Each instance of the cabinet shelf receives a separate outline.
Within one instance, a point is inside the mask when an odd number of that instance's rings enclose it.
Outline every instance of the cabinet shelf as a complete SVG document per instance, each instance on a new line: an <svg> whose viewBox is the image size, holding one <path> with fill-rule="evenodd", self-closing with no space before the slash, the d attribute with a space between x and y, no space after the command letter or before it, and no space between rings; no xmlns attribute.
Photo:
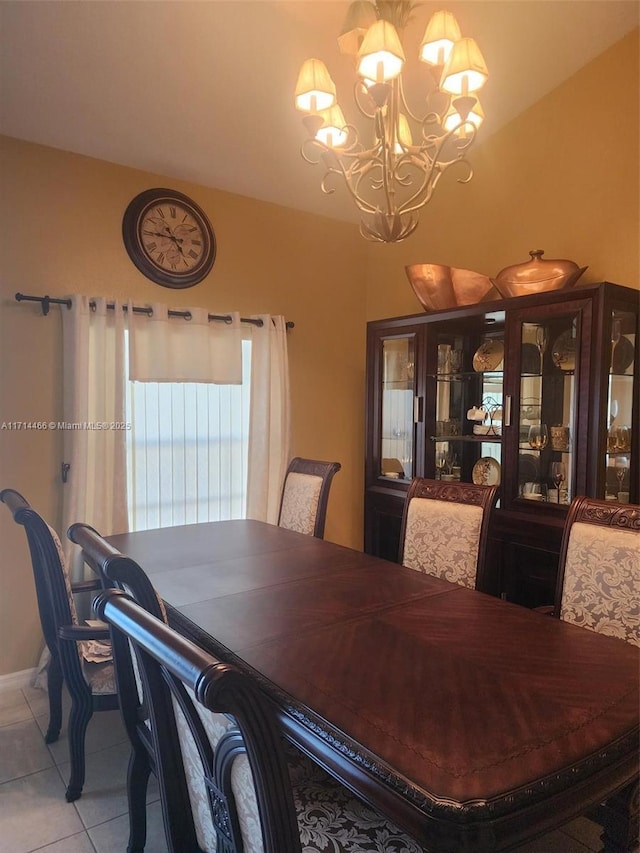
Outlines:
<svg viewBox="0 0 640 853"><path fill-rule="evenodd" d="M502 382L503 378L503 371L468 371L470 372L448 373L435 373L427 374L428 378L432 378L439 382L459 382L466 381L473 379L483 378L487 381L497 381Z"/></svg>
<svg viewBox="0 0 640 853"><path fill-rule="evenodd" d="M437 442L448 442L483 443L502 443L502 436L498 435L443 435L441 436L430 436L430 440Z"/></svg>

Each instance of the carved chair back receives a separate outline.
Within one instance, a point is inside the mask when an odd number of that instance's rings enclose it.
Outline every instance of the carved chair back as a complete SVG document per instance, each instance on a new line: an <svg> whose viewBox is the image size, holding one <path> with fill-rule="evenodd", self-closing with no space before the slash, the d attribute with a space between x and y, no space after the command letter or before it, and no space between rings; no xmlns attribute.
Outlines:
<svg viewBox="0 0 640 853"><path fill-rule="evenodd" d="M497 499L497 487L445 482L415 477L408 490L403 514L398 561L403 565L471 588L483 589L485 585L487 543L491 511Z"/></svg>
<svg viewBox="0 0 640 853"><path fill-rule="evenodd" d="M323 538L327 511L329 493L333 477L342 468L339 462L324 462L297 457L291 460L286 473L281 498L278 525L282 527L319 538Z"/></svg>
<svg viewBox="0 0 640 853"><path fill-rule="evenodd" d="M85 776L85 757L84 744L87 725L94 711L118 709L113 663L108 655L99 662L93 661L88 644L93 640L104 642L109 638L106 629L96 629L79 623L73 593L94 591L100 588L99 580L71 584L61 544L57 534L29 504L24 497L14 490L6 489L0 493L0 498L12 511L14 520L24 527L29 548L43 633L51 656L48 666L48 680L50 711L49 727L45 740L50 743L58 739L61 723L61 692L63 680L68 687L72 704L69 720L70 777L65 799L72 801L80 798Z"/></svg>
<svg viewBox="0 0 640 853"><path fill-rule="evenodd" d="M173 830L167 837L170 851L185 853L202 850L216 850L222 853L243 849L237 811L234 806L233 778L237 758L245 756L253 779L260 820L260 832L265 853L301 850L290 782L278 732L265 698L254 684L236 668L216 660L141 607L121 590L107 590L97 601L98 613L113 626L114 644L130 644L136 656L147 698L165 820ZM210 711L234 723L223 730L214 744L204 722ZM185 776L184 765L188 776L199 779L198 794L191 792L191 807L185 799L185 786L178 783ZM190 820L195 796L199 797L198 808L206 808L208 821ZM189 747L178 736L178 716L187 732Z"/></svg>
<svg viewBox="0 0 640 853"><path fill-rule="evenodd" d="M617 637L640 647L640 506L631 504L619 504L581 496L574 499L568 513L563 535L553 616L597 632Z"/></svg>

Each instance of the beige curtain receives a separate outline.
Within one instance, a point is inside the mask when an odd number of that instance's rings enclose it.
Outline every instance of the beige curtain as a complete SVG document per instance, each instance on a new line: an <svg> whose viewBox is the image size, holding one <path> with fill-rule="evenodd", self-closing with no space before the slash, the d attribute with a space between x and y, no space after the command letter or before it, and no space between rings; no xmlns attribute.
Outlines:
<svg viewBox="0 0 640 853"><path fill-rule="evenodd" d="M218 321L209 322L207 309L195 308L184 309L190 314L189 319L169 317L167 306L157 303L152 305L152 315L135 314L129 304L129 378L134 381L159 382L194 382L233 385L242 385L242 336L239 312L232 312L230 324Z"/></svg>
<svg viewBox="0 0 640 853"><path fill-rule="evenodd" d="M282 486L289 459L290 441L290 395L286 324L283 316L259 315L264 325L250 327L252 347L251 401L248 456L247 517L265 521L276 525Z"/></svg>
<svg viewBox="0 0 640 853"><path fill-rule="evenodd" d="M126 456L124 351L124 335L126 317L121 304L116 302L116 310L107 310L107 299L73 295L71 310L63 309L63 414L67 427L64 431L63 460L70 465L67 482L63 487L63 508L61 538L64 544L72 578L83 579L84 570L77 546L72 546L65 536L69 524L80 521L90 524L104 535L127 530ZM90 301L95 303L95 310L90 307Z"/></svg>

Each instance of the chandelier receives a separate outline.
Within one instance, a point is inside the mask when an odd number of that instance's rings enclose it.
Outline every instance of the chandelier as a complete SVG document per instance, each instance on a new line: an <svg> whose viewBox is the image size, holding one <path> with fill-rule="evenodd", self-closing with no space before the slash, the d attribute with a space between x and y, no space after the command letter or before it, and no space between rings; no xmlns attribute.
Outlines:
<svg viewBox="0 0 640 853"><path fill-rule="evenodd" d="M322 161L326 170L320 188L327 194L335 192L334 178L339 175L361 213L360 232L367 239L379 242L398 242L411 235L418 225L417 212L430 201L441 175L453 164L463 164L464 176L457 179L464 184L472 178L472 168L464 157L484 116L476 94L488 77L487 67L474 39L462 36L456 19L449 11L436 11L428 22L418 56L431 70L425 89L425 106L419 115L412 111L407 101L403 85L404 52L401 36L415 6L407 0L380 0L376 3L359 0L351 3L338 42L341 52L354 58L357 75L353 96L359 113L372 123L370 141L365 145L356 126L347 123L336 98L336 88L323 61L309 58L301 67L295 91L295 107L307 114L302 118L309 135L300 148L304 160L315 165Z"/></svg>

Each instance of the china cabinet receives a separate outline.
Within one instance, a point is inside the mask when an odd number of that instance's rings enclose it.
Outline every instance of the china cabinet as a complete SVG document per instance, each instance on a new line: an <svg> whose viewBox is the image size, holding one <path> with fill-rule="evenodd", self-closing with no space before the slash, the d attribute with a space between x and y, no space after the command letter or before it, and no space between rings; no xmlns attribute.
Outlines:
<svg viewBox="0 0 640 853"><path fill-rule="evenodd" d="M639 502L640 419L638 361L640 293L634 290L606 282L597 284L369 323L367 339L367 422L365 484L365 551L396 560L405 494L413 476L499 485L499 502L493 517L489 561L494 567L487 591L532 606L552 602L561 536L568 505L579 493L618 502Z"/></svg>

